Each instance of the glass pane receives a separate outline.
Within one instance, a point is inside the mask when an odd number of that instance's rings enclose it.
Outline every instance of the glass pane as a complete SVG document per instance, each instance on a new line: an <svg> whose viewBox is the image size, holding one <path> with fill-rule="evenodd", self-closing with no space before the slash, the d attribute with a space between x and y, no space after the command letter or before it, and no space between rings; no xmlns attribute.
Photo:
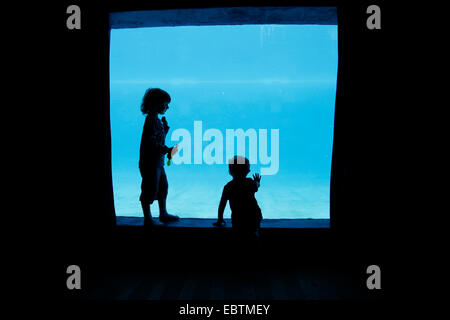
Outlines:
<svg viewBox="0 0 450 320"><path fill-rule="evenodd" d="M112 171L116 214L120 216L142 216L139 200L141 178L138 167L140 142L145 117L139 109L146 88L155 87L168 91L172 100L165 115L170 127L165 144L170 147L178 143L185 147L174 158L170 166L165 166L169 184L167 207L168 211L181 217L216 218L218 205L224 185L231 180L228 170L227 160L234 154L245 155L251 162L250 178L254 173L262 174L261 187L255 195L265 219L278 218L329 218L329 195L338 55L337 40L337 26L319 25L241 25L237 26L200 26L111 29L110 74L112 148ZM228 204L224 216L230 218L230 210ZM158 212L157 202L151 206L154 213Z"/></svg>

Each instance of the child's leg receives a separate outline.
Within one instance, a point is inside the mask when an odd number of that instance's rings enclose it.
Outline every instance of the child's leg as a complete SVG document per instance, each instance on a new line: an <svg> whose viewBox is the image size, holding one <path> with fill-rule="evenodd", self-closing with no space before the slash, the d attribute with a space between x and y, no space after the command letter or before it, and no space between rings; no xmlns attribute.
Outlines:
<svg viewBox="0 0 450 320"><path fill-rule="evenodd" d="M150 204L146 202L142 202L141 200L141 206L143 211L144 219L144 220L148 220L152 219L151 211L150 208Z"/></svg>
<svg viewBox="0 0 450 320"><path fill-rule="evenodd" d="M178 220L179 218L178 216L169 214L167 211L166 207L166 203L168 191L168 185L167 178L165 173L164 168L161 168L161 174L159 182L158 198L159 210L160 212L159 219L164 222Z"/></svg>
<svg viewBox="0 0 450 320"><path fill-rule="evenodd" d="M142 210L143 208L144 220L144 226L158 226L162 225L160 222L156 221L155 222L152 218L150 207L150 203L146 202L141 202Z"/></svg>
<svg viewBox="0 0 450 320"><path fill-rule="evenodd" d="M145 171L140 168L141 176L142 176L141 191L140 199L144 217L144 225L150 226L155 225L161 225L161 223L154 221L152 218L150 207L154 200L156 196L157 190L157 186L159 183L159 179L158 170L154 168L147 168Z"/></svg>
<svg viewBox="0 0 450 320"><path fill-rule="evenodd" d="M158 199L159 208L160 212L159 219L164 222L171 221L179 220L179 217L175 215L169 214L166 209L166 197Z"/></svg>

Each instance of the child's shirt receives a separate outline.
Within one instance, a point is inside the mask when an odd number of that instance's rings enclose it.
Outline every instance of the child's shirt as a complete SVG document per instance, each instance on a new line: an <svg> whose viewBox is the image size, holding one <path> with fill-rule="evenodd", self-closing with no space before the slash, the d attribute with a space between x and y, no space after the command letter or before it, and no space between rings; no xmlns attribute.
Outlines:
<svg viewBox="0 0 450 320"><path fill-rule="evenodd" d="M164 166L164 156L168 151L169 148L165 145L165 138L168 131L170 127L165 127L162 122L157 115L147 115L144 124L140 147L140 153L139 166L142 170L145 167L160 167Z"/></svg>
<svg viewBox="0 0 450 320"><path fill-rule="evenodd" d="M225 185L223 192L223 195L229 202L232 214L231 215L233 228L246 229L250 231L259 228L260 222L262 218L261 210L254 195L258 190L257 182L250 178L246 178L244 179L234 179Z"/></svg>

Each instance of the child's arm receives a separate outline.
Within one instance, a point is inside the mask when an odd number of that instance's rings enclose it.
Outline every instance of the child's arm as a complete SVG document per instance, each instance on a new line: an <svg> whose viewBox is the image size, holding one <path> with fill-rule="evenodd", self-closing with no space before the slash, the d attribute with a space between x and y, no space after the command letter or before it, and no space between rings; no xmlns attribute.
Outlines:
<svg viewBox="0 0 450 320"><path fill-rule="evenodd" d="M220 225L225 224L225 222L223 218L223 214L228 200L226 195L225 188L224 191L223 191L219 205L218 212L218 220L212 225L218 226L222 226Z"/></svg>
<svg viewBox="0 0 450 320"><path fill-rule="evenodd" d="M156 125L153 120L148 115L145 121L144 128L143 139L145 139L146 143L150 148L158 153L163 154L163 155L168 153L171 151L169 147L159 141L158 136L159 133Z"/></svg>

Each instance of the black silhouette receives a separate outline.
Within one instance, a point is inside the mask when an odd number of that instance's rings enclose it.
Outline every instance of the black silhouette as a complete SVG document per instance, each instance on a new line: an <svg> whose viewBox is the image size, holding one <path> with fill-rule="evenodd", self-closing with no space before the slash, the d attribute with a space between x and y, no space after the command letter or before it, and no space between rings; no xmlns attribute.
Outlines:
<svg viewBox="0 0 450 320"><path fill-rule="evenodd" d="M169 128L167 121L164 116L160 121L158 114L162 115L168 110L171 99L169 94L163 90L156 88L151 88L146 91L141 104L141 111L146 117L141 140L140 149L139 169L142 177L141 192L140 199L144 216L144 225L149 226L161 224L152 220L150 206L154 200L158 200L159 208L159 221L164 222L178 220L179 217L168 213L166 209L166 202L168 191L168 183L164 168L164 157L166 153L169 160L178 151L177 146L169 148L165 144L165 138Z"/></svg>
<svg viewBox="0 0 450 320"><path fill-rule="evenodd" d="M240 156L236 156L229 161L229 172L233 179L225 185L220 202L218 212L218 220L213 224L216 226L222 226L226 223L223 218L223 213L228 200L230 204L231 212L232 227L234 238L237 243L251 243L259 239L260 223L262 219L262 213L255 197L255 192L257 192L260 185L261 178L259 174L254 174L252 179L246 177L250 170L250 164L248 159Z"/></svg>

